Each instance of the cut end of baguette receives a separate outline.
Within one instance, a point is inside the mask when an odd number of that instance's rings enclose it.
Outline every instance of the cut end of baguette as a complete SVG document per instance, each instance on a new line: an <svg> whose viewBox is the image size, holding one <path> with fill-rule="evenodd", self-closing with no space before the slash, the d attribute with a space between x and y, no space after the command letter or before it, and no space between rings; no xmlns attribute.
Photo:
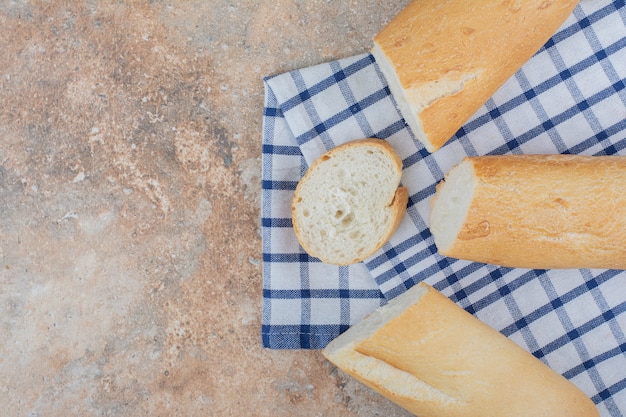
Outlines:
<svg viewBox="0 0 626 417"><path fill-rule="evenodd" d="M422 143L429 152L433 152L437 149L428 139L418 115L427 105L425 103L412 105L413 102L408 98L407 91L402 85L394 68L391 63L391 61L385 54L378 44L374 41L374 45L371 51L381 72L386 80L392 95L395 99L397 107L400 113L413 133L416 139Z"/></svg>
<svg viewBox="0 0 626 417"><path fill-rule="evenodd" d="M439 183L436 194L431 200L430 227L438 252L447 257L513 268L534 269L626 269L626 197L622 191L626 183L626 156L601 156L539 154L535 155L495 155L467 157L447 174L444 181Z"/></svg>
<svg viewBox="0 0 626 417"><path fill-rule="evenodd" d="M339 337L333 340L322 352L327 359L338 366L344 371L385 396L406 407L405 402L418 402L452 404L461 401L432 386L409 372L400 369L380 359L359 351L359 345L373 337L377 331L402 315L412 306L419 302L429 291L429 286L421 284L414 287L397 297L383 308L378 309L373 312L357 325L351 327Z"/></svg>
<svg viewBox="0 0 626 417"><path fill-rule="evenodd" d="M436 194L431 201L430 229L435 241L436 246L440 254L446 256L456 240L465 222L476 188L476 179L471 161L466 159L450 170L443 181L438 184Z"/></svg>
<svg viewBox="0 0 626 417"><path fill-rule="evenodd" d="M374 38L374 45L371 51L380 70L387 82L398 109L417 140L422 143L427 150L432 153L442 147L449 137L432 137L427 132L419 115L437 101L446 97L450 97L462 92L466 84L479 76L482 70L471 72L449 71L436 80L422 82L416 85L403 85L399 78L396 68L392 65L392 61L385 53Z"/></svg>
<svg viewBox="0 0 626 417"><path fill-rule="evenodd" d="M402 173L402 162L388 142L378 139L364 139L350 142L332 149L315 161L298 184L292 200L292 220L295 233L303 249L310 255L318 258L324 262L337 265L347 265L361 261L369 256L387 242L402 220L408 201L408 190L400 185Z"/></svg>

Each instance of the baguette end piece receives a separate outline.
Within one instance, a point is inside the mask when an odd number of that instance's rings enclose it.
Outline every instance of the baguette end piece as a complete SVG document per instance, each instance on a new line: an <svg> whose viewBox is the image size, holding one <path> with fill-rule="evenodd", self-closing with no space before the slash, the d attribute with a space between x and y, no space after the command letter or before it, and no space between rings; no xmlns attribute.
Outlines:
<svg viewBox="0 0 626 417"><path fill-rule="evenodd" d="M444 256L448 256L465 222L476 188L477 182L470 159L466 158L450 170L444 179L437 186L437 191L431 200L430 228L439 253ZM481 228L477 229L474 233L488 233L488 223Z"/></svg>
<svg viewBox="0 0 626 417"><path fill-rule="evenodd" d="M375 310L358 325L353 326L340 336L329 343L322 353L325 358L362 383L394 402L409 410L414 410L414 402L451 404L459 403L459 400L435 388L409 372L404 371L375 357L359 352L359 345L369 339L382 327L405 312L408 308L417 303L428 293L429 287L424 284L418 284L395 299L383 308Z"/></svg>
<svg viewBox="0 0 626 417"><path fill-rule="evenodd" d="M538 51L571 14L578 0L538 0L497 2L413 0L373 38L373 48L371 52L387 81L401 114L417 140L431 153L442 147L483 104L527 61Z"/></svg>
<svg viewBox="0 0 626 417"><path fill-rule="evenodd" d="M422 417L482 417L488 415L516 417L598 417L599 413L595 405L580 389L509 339L464 310L432 287L422 282L413 287L375 311L331 342L321 353L333 364L362 383L411 412Z"/></svg>

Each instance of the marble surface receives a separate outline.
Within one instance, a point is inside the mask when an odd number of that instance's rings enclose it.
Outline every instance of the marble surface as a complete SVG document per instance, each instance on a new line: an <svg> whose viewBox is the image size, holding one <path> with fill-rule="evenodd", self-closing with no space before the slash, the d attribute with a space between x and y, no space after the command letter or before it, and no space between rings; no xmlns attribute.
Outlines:
<svg viewBox="0 0 626 417"><path fill-rule="evenodd" d="M77 2L51 1L0 1L0 327L0 402L5 416L387 416L407 416L405 412L336 370L316 351L274 351L262 349L260 339L261 309L260 164L263 93L262 77L368 51L372 38L408 1L295 1Z"/></svg>

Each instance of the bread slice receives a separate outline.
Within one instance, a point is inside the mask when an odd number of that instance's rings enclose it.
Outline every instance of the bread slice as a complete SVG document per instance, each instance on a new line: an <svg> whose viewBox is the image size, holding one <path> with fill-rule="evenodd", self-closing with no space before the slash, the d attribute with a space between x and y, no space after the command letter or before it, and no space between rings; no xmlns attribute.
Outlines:
<svg viewBox="0 0 626 417"><path fill-rule="evenodd" d="M345 265L356 263L371 255L387 241L398 227L406 209L408 198L407 188L400 186L402 171L402 161L388 142L378 139L363 139L349 142L330 150L314 162L298 184L292 200L292 220L295 233L303 249L312 256L330 264Z"/></svg>
<svg viewBox="0 0 626 417"><path fill-rule="evenodd" d="M572 12L578 2L574 0L477 1L473 0L414 0L374 37L373 55L390 88L402 115L418 140L422 142L428 151L433 152L443 146L458 130L496 91L508 79L545 44Z"/></svg>
<svg viewBox="0 0 626 417"><path fill-rule="evenodd" d="M491 416L514 417L596 417L600 414L594 404L580 389L509 339L465 311L427 284L420 283L375 311L331 342L323 351L323 355L338 367L382 395L420 417L478 417Z"/></svg>
<svg viewBox="0 0 626 417"><path fill-rule="evenodd" d="M595 268L626 269L626 156L538 155L506 155L494 156L468 157L452 169L438 186L437 192L431 201L430 229L439 253L445 256L510 267L548 269Z"/></svg>

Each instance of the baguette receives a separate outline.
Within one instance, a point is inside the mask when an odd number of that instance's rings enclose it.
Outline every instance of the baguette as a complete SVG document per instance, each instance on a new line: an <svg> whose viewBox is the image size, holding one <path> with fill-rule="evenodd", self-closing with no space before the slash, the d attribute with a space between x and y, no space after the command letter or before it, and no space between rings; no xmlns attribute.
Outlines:
<svg viewBox="0 0 626 417"><path fill-rule="evenodd" d="M352 141L332 149L316 160L298 183L292 201L292 224L299 243L307 253L327 263L338 265L346 265L358 262L371 255L385 243L397 229L406 210L408 199L408 190L400 185L402 173L402 161L386 141L372 138Z"/></svg>
<svg viewBox="0 0 626 417"><path fill-rule="evenodd" d="M403 117L417 139L422 142L428 151L433 152L443 146L457 131L495 92L508 79L543 46L564 22L578 2L574 0L481 1L469 0L414 0L374 37L372 53L387 82Z"/></svg>
<svg viewBox="0 0 626 417"><path fill-rule="evenodd" d="M626 269L626 156L536 155L495 156L467 157L447 174L445 180L439 183L436 194L431 201L430 229L439 253L450 257L510 267L543 269L558 268L562 269L585 268Z"/></svg>
<svg viewBox="0 0 626 417"><path fill-rule="evenodd" d="M474 317L427 284L422 283L415 286L371 314L331 342L323 351L324 356L342 370L387 398L420 417L480 417L489 416L512 417L530 416L537 417L598 417L598 410L590 399L572 383L506 337Z"/></svg>

